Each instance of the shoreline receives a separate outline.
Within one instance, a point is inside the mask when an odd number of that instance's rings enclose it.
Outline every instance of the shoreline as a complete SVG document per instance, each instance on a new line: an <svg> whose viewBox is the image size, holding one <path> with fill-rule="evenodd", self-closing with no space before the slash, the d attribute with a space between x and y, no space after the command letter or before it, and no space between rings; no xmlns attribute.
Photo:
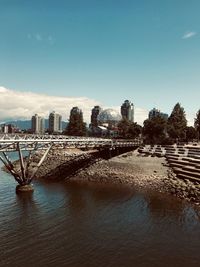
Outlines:
<svg viewBox="0 0 200 267"><path fill-rule="evenodd" d="M86 170L80 171L76 177L70 178L71 181L87 182L102 183L121 184L141 189L155 191L166 194L175 196L180 199L183 199L196 205L200 207L200 184L189 180L185 180L177 178L176 175L168 164L165 158L145 156L136 151L132 152L128 152L119 156L112 158L108 161L103 160L92 165Z"/></svg>
<svg viewBox="0 0 200 267"><path fill-rule="evenodd" d="M100 183L121 184L146 190L156 191L162 193L170 194L193 203L200 206L200 184L187 180L179 179L168 165L166 159L163 157L153 157L141 154L137 150L125 153L107 160L94 157L95 151L82 151L78 149L73 149L69 150L62 150L54 152L52 150L44 162L40 167L37 172L34 179L40 179L48 181L58 181L62 180L68 182L72 181L81 182ZM30 175L41 156L40 152L34 155L30 168ZM14 164L16 166L20 163L16 161ZM84 163L82 169L79 165ZM76 167L81 168L76 172Z"/></svg>

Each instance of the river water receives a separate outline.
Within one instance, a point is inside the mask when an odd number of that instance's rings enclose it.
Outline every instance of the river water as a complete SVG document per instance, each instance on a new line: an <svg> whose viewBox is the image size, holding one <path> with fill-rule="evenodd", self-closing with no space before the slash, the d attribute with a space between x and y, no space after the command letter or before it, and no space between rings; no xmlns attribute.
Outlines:
<svg viewBox="0 0 200 267"><path fill-rule="evenodd" d="M120 186L76 184L72 183L48 183L34 182L35 191L33 194L15 195L15 188L16 184L11 176L0 170L0 267L7 266L25 267L36 266L105 267L113 266L117 267L136 266L153 267L159 266L186 267L200 266L200 212L185 202L179 201L174 198L156 193L137 191Z"/></svg>

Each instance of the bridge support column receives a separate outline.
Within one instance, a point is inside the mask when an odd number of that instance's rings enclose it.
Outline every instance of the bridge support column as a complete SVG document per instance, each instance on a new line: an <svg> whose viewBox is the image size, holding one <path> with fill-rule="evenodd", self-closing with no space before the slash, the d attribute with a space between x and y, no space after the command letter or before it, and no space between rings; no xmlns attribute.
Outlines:
<svg viewBox="0 0 200 267"><path fill-rule="evenodd" d="M46 150L43 155L36 167L34 167L34 171L33 169L30 177L29 172L30 161L32 156L32 152L38 151L37 150L37 143L34 148L34 149L30 151L28 157L25 159L22 154L22 149L19 142L17 142L16 147L16 151L18 151L19 157L19 166L14 165L11 160L5 152L2 152L3 156L0 155L0 159L3 163L5 166L7 170L14 178L18 184L16 187L16 193L27 192L32 192L34 191L34 187L31 183L38 169L42 164L46 158L53 144L50 144L46 149L45 147Z"/></svg>
<svg viewBox="0 0 200 267"><path fill-rule="evenodd" d="M17 194L27 192L33 192L34 190L34 188L32 184L29 184L25 185L17 185L16 188L16 192Z"/></svg>

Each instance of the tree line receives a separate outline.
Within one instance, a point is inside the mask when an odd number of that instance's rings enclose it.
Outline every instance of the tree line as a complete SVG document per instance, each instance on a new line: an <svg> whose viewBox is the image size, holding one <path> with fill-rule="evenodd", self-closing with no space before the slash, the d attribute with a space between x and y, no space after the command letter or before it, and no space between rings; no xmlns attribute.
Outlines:
<svg viewBox="0 0 200 267"><path fill-rule="evenodd" d="M145 144L170 144L176 142L186 142L191 140L200 138L200 108L198 111L194 122L194 126L187 126L186 114L183 107L178 102L174 107L168 119L164 118L161 114L159 114L151 118L144 120L143 127L135 123L123 118L118 124L118 138L133 139L138 137L143 138ZM89 132L83 119L82 113L78 114L71 114L70 116L68 125L65 131L65 134L76 136L88 136Z"/></svg>
<svg viewBox="0 0 200 267"><path fill-rule="evenodd" d="M178 102L174 107L171 114L168 119L164 119L162 116L158 116L148 119L144 121L144 125L142 131L144 142L150 144L171 144L175 142L187 142L195 139L199 139L200 135L200 110L198 110L194 123L194 127L192 126L187 126L186 114L183 107Z"/></svg>

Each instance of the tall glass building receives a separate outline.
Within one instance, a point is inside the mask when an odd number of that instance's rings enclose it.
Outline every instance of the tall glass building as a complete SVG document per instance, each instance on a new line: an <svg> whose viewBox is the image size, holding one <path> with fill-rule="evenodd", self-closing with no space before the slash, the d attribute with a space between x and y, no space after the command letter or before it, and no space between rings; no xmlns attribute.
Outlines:
<svg viewBox="0 0 200 267"><path fill-rule="evenodd" d="M129 121L134 122L134 107L133 102L132 104L129 100L125 100L123 104L121 106L121 114L123 119L127 119Z"/></svg>
<svg viewBox="0 0 200 267"><path fill-rule="evenodd" d="M162 112L158 109L157 108L153 108L153 109L149 111L149 119L151 119L159 116L165 119L166 121L168 118L168 114Z"/></svg>
<svg viewBox="0 0 200 267"><path fill-rule="evenodd" d="M32 133L39 134L44 134L45 130L45 121L43 117L38 116L38 114L36 114L33 116L32 117L31 123Z"/></svg>
<svg viewBox="0 0 200 267"><path fill-rule="evenodd" d="M52 133L61 133L62 131L62 116L54 111L50 113L49 118L49 132Z"/></svg>
<svg viewBox="0 0 200 267"><path fill-rule="evenodd" d="M97 120L98 116L102 110L100 106L94 106L93 110L92 108L91 119L91 127L94 128L92 127L97 127L98 125L98 118Z"/></svg>

